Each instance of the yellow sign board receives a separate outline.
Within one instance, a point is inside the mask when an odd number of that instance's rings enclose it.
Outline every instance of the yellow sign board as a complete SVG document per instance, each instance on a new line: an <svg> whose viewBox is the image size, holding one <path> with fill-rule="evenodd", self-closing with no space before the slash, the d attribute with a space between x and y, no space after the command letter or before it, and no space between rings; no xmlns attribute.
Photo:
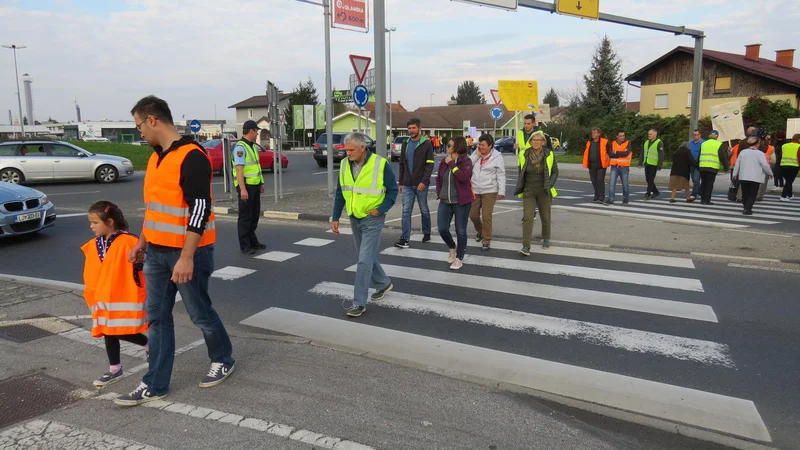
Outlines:
<svg viewBox="0 0 800 450"><path fill-rule="evenodd" d="M556 0L556 12L560 14L570 15L578 17L592 19L596 20L599 19L599 0Z"/></svg>
<svg viewBox="0 0 800 450"><path fill-rule="evenodd" d="M521 81L501 80L498 83L499 96L508 111L534 111L538 109L538 83L534 80Z"/></svg>

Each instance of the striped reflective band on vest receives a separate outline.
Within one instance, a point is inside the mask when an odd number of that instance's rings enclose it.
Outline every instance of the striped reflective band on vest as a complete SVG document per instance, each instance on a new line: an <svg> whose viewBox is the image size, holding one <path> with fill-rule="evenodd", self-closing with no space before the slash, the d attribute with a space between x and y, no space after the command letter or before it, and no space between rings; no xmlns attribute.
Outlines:
<svg viewBox="0 0 800 450"><path fill-rule="evenodd" d="M112 328L121 327L138 327L148 322L146 318L136 319L108 319L102 316L92 320L93 322L92 327L103 326Z"/></svg>
<svg viewBox="0 0 800 450"><path fill-rule="evenodd" d="M144 311L145 307L145 303L134 303L114 302L108 303L102 302L98 302L90 308L91 313L97 310L114 311L129 311L131 312Z"/></svg>
<svg viewBox="0 0 800 450"><path fill-rule="evenodd" d="M341 187L342 191L347 191L361 194L374 195L383 195L386 191L385 186L378 189L378 179L381 168L378 160L374 165L372 179L372 184L371 188L361 188L350 185L342 185ZM349 167L346 168L349 170Z"/></svg>
<svg viewBox="0 0 800 450"><path fill-rule="evenodd" d="M157 212L187 220L187 224L190 217L189 208L185 208L175 207L151 201L146 204L146 210ZM144 228L175 234L186 235L186 225L173 225L148 219L144 221ZM205 231L215 229L215 221L211 217L205 227Z"/></svg>

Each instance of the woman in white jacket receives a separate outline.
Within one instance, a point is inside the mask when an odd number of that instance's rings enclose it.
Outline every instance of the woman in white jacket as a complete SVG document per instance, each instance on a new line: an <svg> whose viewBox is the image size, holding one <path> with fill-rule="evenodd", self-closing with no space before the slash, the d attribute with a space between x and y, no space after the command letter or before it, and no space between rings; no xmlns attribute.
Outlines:
<svg viewBox="0 0 800 450"><path fill-rule="evenodd" d="M752 208L758 195L761 184L766 181L772 178L772 171L767 161L766 154L759 149L760 139L755 136L749 136L746 142L749 148L739 153L735 167L734 165L733 180L739 180L742 188L742 193L743 215L752 215Z"/></svg>
<svg viewBox="0 0 800 450"><path fill-rule="evenodd" d="M494 141L492 135L484 134L479 137L478 149L470 157L473 163L472 182L473 190L476 195L471 207L470 216L477 233L476 241L482 242L482 251L489 250L492 237L492 219L493 211L496 201L505 198L506 180L505 166L502 155L499 151L493 149Z"/></svg>

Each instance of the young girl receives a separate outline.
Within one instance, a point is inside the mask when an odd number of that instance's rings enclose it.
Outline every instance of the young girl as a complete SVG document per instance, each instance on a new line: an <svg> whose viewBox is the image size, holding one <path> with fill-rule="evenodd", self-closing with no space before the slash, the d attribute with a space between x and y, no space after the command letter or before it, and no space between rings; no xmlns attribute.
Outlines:
<svg viewBox="0 0 800 450"><path fill-rule="evenodd" d="M148 337L143 334L147 329L145 306L145 282L140 264L128 263L128 251L138 243L138 237L129 233L129 226L120 209L113 203L106 201L98 201L89 208L88 215L90 227L96 236L81 247L85 255L84 280L85 285L84 296L92 314L92 337L104 337L110 366L109 371L93 382L94 386L100 388L119 380L123 373L120 361L120 340L143 346L148 350Z"/></svg>

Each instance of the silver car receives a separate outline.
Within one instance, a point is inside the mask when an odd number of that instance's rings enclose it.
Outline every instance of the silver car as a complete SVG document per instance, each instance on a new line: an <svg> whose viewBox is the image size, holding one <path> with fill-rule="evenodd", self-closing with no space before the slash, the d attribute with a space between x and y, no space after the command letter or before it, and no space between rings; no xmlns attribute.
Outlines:
<svg viewBox="0 0 800 450"><path fill-rule="evenodd" d="M0 182L0 238L21 234L34 233L54 225L56 218L56 212L53 204L48 200L46 195L40 191L24 186Z"/></svg>
<svg viewBox="0 0 800 450"><path fill-rule="evenodd" d="M28 182L93 179L101 183L111 183L134 173L133 165L129 159L110 155L95 154L67 142L43 140L28 140L24 141L14 141L0 142L0 181L16 184Z"/></svg>

